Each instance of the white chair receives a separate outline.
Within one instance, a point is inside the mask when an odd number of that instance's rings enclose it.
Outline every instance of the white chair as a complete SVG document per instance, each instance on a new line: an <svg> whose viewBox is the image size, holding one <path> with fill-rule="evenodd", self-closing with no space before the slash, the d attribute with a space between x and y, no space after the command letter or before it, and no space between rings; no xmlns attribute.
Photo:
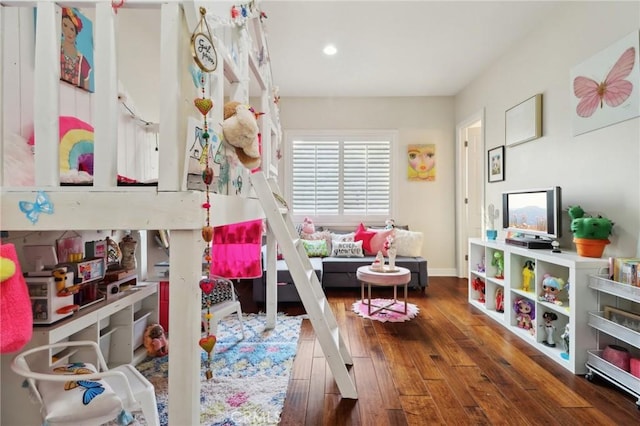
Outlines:
<svg viewBox="0 0 640 426"><path fill-rule="evenodd" d="M82 425L93 426L116 420L122 425L132 421L131 412L142 411L148 426L160 426L154 388L150 382L129 363L109 369L97 343L90 341L68 341L41 346L27 350L17 355L12 361L11 368L17 374L25 378L34 397L41 407L43 425L54 426L77 426ZM72 362L66 365L59 361L50 366L51 354L55 354L63 360L67 360L72 356L76 359L83 357L87 362ZM97 361L97 368L91 363Z"/></svg>
<svg viewBox="0 0 640 426"><path fill-rule="evenodd" d="M204 277L203 280L208 280L208 283L214 285L208 293L204 287L202 294L202 310L204 321L207 321L206 314L210 313L211 317L208 321L208 328L209 334L216 335L218 323L221 319L235 312L240 323L240 327L242 334L241 340L244 339L244 332L241 305L237 297L232 281L222 277L215 276L209 279Z"/></svg>

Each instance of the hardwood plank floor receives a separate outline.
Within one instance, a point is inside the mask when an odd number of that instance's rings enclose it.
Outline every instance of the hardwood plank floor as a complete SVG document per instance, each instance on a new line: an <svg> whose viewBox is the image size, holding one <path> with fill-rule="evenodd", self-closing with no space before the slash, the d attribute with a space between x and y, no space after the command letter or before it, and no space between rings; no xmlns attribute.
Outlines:
<svg viewBox="0 0 640 426"><path fill-rule="evenodd" d="M410 290L409 301L417 305L420 311L417 317L406 323L383 323L361 318L351 311L352 303L360 298L358 289L329 289L327 295L354 362L350 370L358 391L358 400L342 399L308 320L303 321L298 352L295 359L280 425L450 425L491 425L496 424L541 425L625 425L640 424L640 414L635 398L596 376L591 383L581 376L571 374L467 303L467 283L465 279L432 276L426 293ZM252 302L249 286L239 285L240 296L244 312L257 312L264 308ZM300 304L282 303L278 309L292 315L305 313Z"/></svg>

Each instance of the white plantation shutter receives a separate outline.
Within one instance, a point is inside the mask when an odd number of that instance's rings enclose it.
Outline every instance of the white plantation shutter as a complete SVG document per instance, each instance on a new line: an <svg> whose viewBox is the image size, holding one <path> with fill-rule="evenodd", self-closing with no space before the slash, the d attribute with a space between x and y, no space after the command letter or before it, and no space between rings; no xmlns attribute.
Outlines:
<svg viewBox="0 0 640 426"><path fill-rule="evenodd" d="M362 139L351 137L345 138L336 138L332 140L315 140L311 138L296 138L291 141L290 165L291 169L290 195L293 213L296 217L309 216L337 222L373 220L382 222L391 215L391 137Z"/></svg>

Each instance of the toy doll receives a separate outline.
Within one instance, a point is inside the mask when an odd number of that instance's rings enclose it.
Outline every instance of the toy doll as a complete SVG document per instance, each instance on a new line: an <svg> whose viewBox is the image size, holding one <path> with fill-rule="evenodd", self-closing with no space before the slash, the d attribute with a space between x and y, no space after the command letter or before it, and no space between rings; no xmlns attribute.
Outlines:
<svg viewBox="0 0 640 426"><path fill-rule="evenodd" d="M503 279L504 277L503 273L504 271L504 256L502 252L498 251L494 253L491 265L496 267L495 279L496 278Z"/></svg>
<svg viewBox="0 0 640 426"><path fill-rule="evenodd" d="M556 328L552 321L557 321L557 315L552 312L545 312L543 315L544 324L540 326L545 328L546 336L546 340L542 341L543 344L549 347L555 347L556 345L553 338L553 334Z"/></svg>
<svg viewBox="0 0 640 426"><path fill-rule="evenodd" d="M523 281L522 286L522 290L528 292L530 291L531 285L535 278L534 267L534 260L527 260L524 265L522 272Z"/></svg>
<svg viewBox="0 0 640 426"><path fill-rule="evenodd" d="M476 268L477 272L485 273L485 260L484 255L479 263L477 264Z"/></svg>
<svg viewBox="0 0 640 426"><path fill-rule="evenodd" d="M483 280L478 277L476 277L473 282L472 285L474 290L479 292L479 295L478 302L483 303L485 303L485 284Z"/></svg>
<svg viewBox="0 0 640 426"><path fill-rule="evenodd" d="M516 315L517 326L526 330L530 330L533 335L535 331L532 326L532 320L535 319L535 307L533 303L526 299L522 299L520 298L515 300L513 307Z"/></svg>
<svg viewBox="0 0 640 426"><path fill-rule="evenodd" d="M564 285L564 281L560 278L554 277L549 274L545 274L542 282L543 290L543 294L539 298L540 301L544 301L562 306L562 302L558 300L558 296L559 292L563 289Z"/></svg>
<svg viewBox="0 0 640 426"><path fill-rule="evenodd" d="M504 311L504 295L503 290L502 288L498 288L496 289L495 298L495 308L496 312L503 313Z"/></svg>
<svg viewBox="0 0 640 426"><path fill-rule="evenodd" d="M570 344L570 326L568 322L565 326L565 328L564 333L560 336L564 350L565 352L560 355L565 359L569 359Z"/></svg>

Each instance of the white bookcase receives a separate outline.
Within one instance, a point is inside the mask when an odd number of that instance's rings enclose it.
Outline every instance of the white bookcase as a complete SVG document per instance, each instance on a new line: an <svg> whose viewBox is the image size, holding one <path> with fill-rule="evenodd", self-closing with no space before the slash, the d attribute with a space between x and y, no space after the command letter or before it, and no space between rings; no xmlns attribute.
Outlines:
<svg viewBox="0 0 640 426"><path fill-rule="evenodd" d="M468 299L471 304L560 365L575 374L586 374L587 351L596 347L596 333L587 323L588 312L597 309L597 295L588 288L590 275L597 274L609 264L606 259L581 257L573 252L554 253L547 249L534 250L506 244L502 241L490 241L479 239L469 239L469 274ZM539 299L543 293L542 280L546 273L565 281L565 286L558 296L558 300L561 304L547 302ZM530 303L535 307L535 315L531 322L531 329L525 329L518 326L514 305L519 298ZM523 290L523 269L527 261L534 261L534 277L529 291ZM557 319L553 321L552 338L556 347L547 346L548 335L543 318L545 312L556 313ZM496 278L496 267L490 263L496 252L500 252L504 259L504 269L503 278ZM496 307L496 293L499 289L503 291L504 303L504 312L497 312ZM476 278L484 283L485 303L481 302L481 293L474 284ZM567 326L569 333L569 351L565 351L562 336Z"/></svg>
<svg viewBox="0 0 640 426"><path fill-rule="evenodd" d="M157 283L139 283L129 289L118 294L111 298L87 307L68 318L63 319L51 325L34 327L32 339L23 350L43 345L64 341L90 340L98 342L109 367L127 363L136 364L146 358L146 350L143 345L143 334L147 324L158 321L158 296ZM1 424L41 424L41 419L35 405L30 403L28 391L20 386L23 380L9 368L15 353L1 355L2 378L1 395ZM41 360L43 370L64 363L82 361L96 363L96 359L88 359L76 350L65 350L55 353L51 352ZM32 357L30 362L36 362Z"/></svg>

